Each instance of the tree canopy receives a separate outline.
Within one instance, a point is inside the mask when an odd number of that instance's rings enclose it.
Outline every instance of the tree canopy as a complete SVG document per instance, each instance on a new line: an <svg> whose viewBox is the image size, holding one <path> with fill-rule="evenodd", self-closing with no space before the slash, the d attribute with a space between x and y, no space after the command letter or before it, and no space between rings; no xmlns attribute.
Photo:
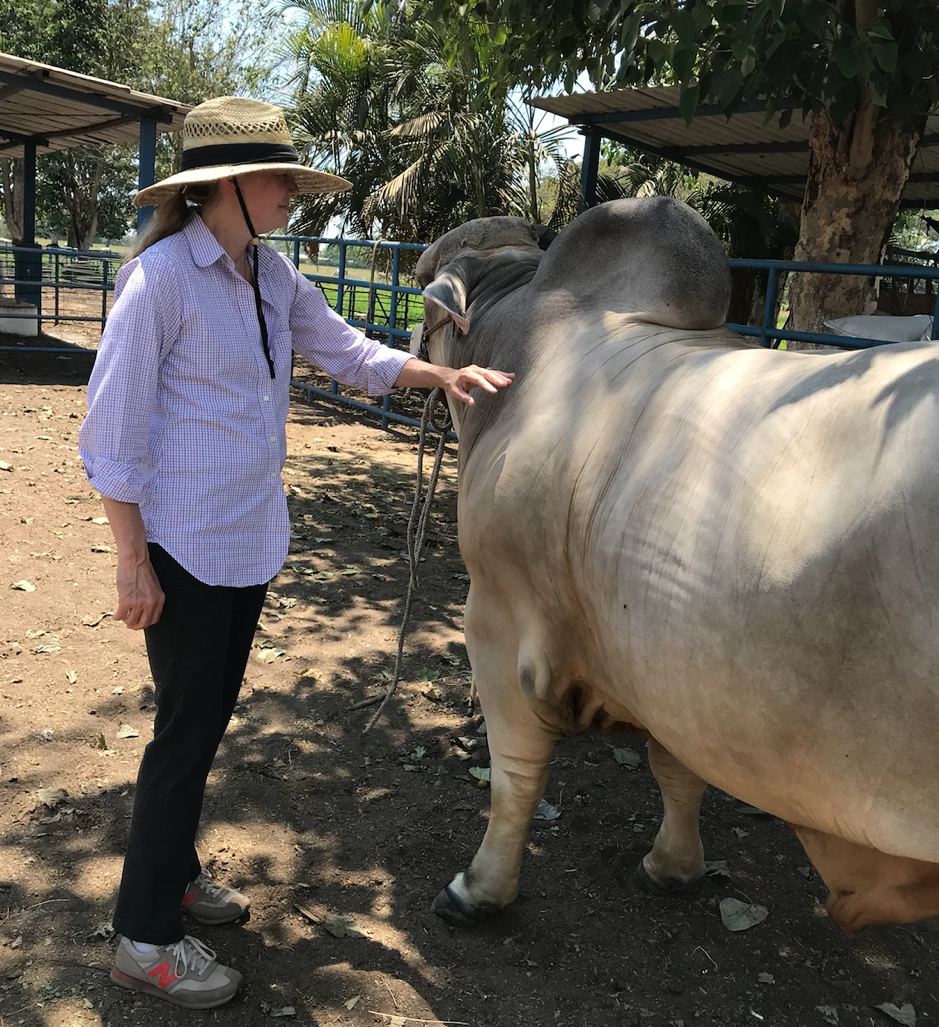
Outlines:
<svg viewBox="0 0 939 1027"><path fill-rule="evenodd" d="M501 43L499 60L490 72L490 90L499 91L501 81L520 80L540 89L561 81L569 90L584 72L599 89L669 83L679 86L681 113L690 122L699 103L714 103L730 117L744 104L759 103L783 125L799 113L811 119L809 172L795 257L802 260L877 264L884 253L928 113L939 104L939 5L933 0L619 0L489 0L453 5L446 0L420 0L424 14L447 24L450 54L459 55L483 25ZM830 315L861 312L872 300L864 278L836 282L802 275L789 292L795 327L811 328Z"/></svg>
<svg viewBox="0 0 939 1027"><path fill-rule="evenodd" d="M0 49L20 57L119 82L136 89L192 103L227 93L259 93L271 74L267 32L271 15L244 8L235 9L224 0L0 0ZM134 214L131 199L137 180L136 156L127 147L101 146L78 147L42 155L37 163L37 221L49 233L65 236L71 245L86 249L97 235L119 239L133 226ZM0 157L5 219L11 235L18 239L22 206L22 163ZM170 173L178 163L179 140L160 135L157 150L158 176Z"/></svg>
<svg viewBox="0 0 939 1027"><path fill-rule="evenodd" d="M521 81L542 89L560 81L569 92L580 74L586 73L597 88L630 87L664 80L681 85L681 109L690 119L698 102L715 102L729 115L746 101L762 100L785 122L798 107L807 113L826 109L837 125L870 100L901 124L914 121L939 103L939 5L932 0L745 0L559 0L480 0L476 3L452 4L447 0L422 0L422 12L448 26L452 55L466 49L481 25L500 43L498 65L492 69L490 83Z"/></svg>
<svg viewBox="0 0 939 1027"><path fill-rule="evenodd" d="M487 36L477 32L472 49L450 63L445 58L446 40L433 25L413 19L411 5L375 3L366 9L361 0L306 0L296 8L302 15L288 41L286 52L296 68L291 116L307 141L307 156L314 164L349 179L354 185L348 193L300 198L295 226L307 234L320 235L329 220L340 216L355 232L417 242L427 241L470 218L510 213L535 219L550 214L547 192L556 201L559 190L541 190L543 166L553 169L564 164L558 130L540 131L535 114L512 95L491 97L483 85L486 67L495 52Z"/></svg>

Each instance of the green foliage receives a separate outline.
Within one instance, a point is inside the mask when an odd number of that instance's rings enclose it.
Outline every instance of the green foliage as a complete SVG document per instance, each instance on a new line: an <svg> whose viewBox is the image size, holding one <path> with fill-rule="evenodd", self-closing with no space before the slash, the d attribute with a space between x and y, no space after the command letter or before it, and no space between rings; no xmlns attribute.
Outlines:
<svg viewBox="0 0 939 1027"><path fill-rule="evenodd" d="M271 76L269 34L273 15L256 6L235 8L225 0L0 0L0 49L29 59L123 83L139 90L196 104L209 97L234 93L257 95ZM118 239L134 226L135 213L131 200L137 182L136 147L88 146L38 157L37 220L47 231L67 236L71 245L88 246L96 234ZM163 177L178 168L180 139L160 134L157 151L157 177ZM16 212L17 196L4 195L6 221L11 229L20 222Z"/></svg>
<svg viewBox="0 0 939 1027"><path fill-rule="evenodd" d="M446 39L431 26L414 19L411 5L373 3L369 8L357 0L306 0L299 9L305 17L288 42L287 52L295 63L293 118L307 140L307 157L316 165L351 180L354 188L339 196L301 197L295 227L307 234L321 234L330 219L339 216L357 234L424 242L470 218L508 213L547 221L546 195L557 195L557 188L540 191L544 170L563 160L559 130L541 131L536 114L514 96L492 92L487 70L502 51L486 33L474 33L473 46L460 61L446 61Z"/></svg>
<svg viewBox="0 0 939 1027"><path fill-rule="evenodd" d="M872 102L901 125L914 123L939 102L939 5L933 0L856 0L850 3L810 0L596 0L583 4L545 0L483 0L470 5L454 5L445 0L422 0L422 14L445 24L454 60L472 48L474 38L484 27L507 38L495 66L488 69L491 81L524 81L539 89L560 81L569 92L580 74L587 73L597 88L636 86L656 80L681 85L681 111L689 119L697 102L714 101L729 115L749 101L768 100L769 111L786 123L795 107L807 112L827 110L835 124L843 124L853 112Z"/></svg>

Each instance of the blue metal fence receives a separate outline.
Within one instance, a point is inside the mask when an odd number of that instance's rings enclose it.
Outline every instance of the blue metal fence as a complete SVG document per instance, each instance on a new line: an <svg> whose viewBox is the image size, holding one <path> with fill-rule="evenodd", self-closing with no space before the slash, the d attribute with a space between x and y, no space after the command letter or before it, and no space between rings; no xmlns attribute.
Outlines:
<svg viewBox="0 0 939 1027"><path fill-rule="evenodd" d="M796 331L776 328L776 316L781 275L796 272L857 275L895 279L916 280L939 283L939 268L922 265L851 265L774 260L732 259L730 263L732 269L753 269L767 272L767 284L762 324L758 326L730 324L731 328L741 334L758 338L762 345L771 346L785 340L823 344L848 349L860 349L885 344L883 340ZM933 306L932 339L939 338L939 288Z"/></svg>
<svg viewBox="0 0 939 1027"><path fill-rule="evenodd" d="M326 248L336 254L336 273L304 272L325 294L329 303L349 322L390 345L405 346L413 328L423 317L421 290L411 284L407 272L408 258L427 248L418 244L297 236L274 236L268 240L301 267L305 250ZM13 309L0 310L0 316L48 323L77 321L104 324L117 269L124 257L107 251L78 252L64 248L26 248L2 246L0 250L0 283L14 288L18 299L35 303L39 313L18 313ZM850 265L770 260L732 259L731 269L762 271L766 276L764 312L761 325L730 324L730 328L767 346L776 346L784 340L819 343L846 349L856 349L885 344L880 340L787 330L776 326L779 291L788 273L847 274L926 283L932 307L932 338L939 338L939 267L916 264L892 265ZM384 396L379 406L342 395L339 384L332 380L326 389L293 374L290 382L309 399L318 395L375 414L385 427L392 421L416 425L416 419L391 409L390 397ZM0 345L0 351L59 353L75 354L76 349L21 345ZM91 295L93 310L76 313L72 299Z"/></svg>
<svg viewBox="0 0 939 1027"><path fill-rule="evenodd" d="M389 345L406 348L412 329L423 317L422 290L402 280L408 277L402 267L406 254L418 254L428 247L424 244L339 239L299 236L272 236L269 240L273 246L286 247L295 266L300 267L303 247L336 248L336 276L305 272L305 276L321 288L332 306L345 320ZM391 396L382 397L380 406L342 395L339 383L332 379L328 389L306 383L294 373L290 383L304 393L308 401L314 396L322 396L377 415L385 428L392 422L418 425L418 419L391 409ZM352 277L350 270L353 266L366 275L366 279ZM380 268L381 256L387 256L388 268ZM365 260L356 260L357 253L364 254Z"/></svg>

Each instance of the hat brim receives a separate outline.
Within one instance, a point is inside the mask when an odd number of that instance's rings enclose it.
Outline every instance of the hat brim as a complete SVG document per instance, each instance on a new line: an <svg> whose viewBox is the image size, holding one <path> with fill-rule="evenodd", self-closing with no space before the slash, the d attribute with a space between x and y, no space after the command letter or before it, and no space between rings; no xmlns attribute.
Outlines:
<svg viewBox="0 0 939 1027"><path fill-rule="evenodd" d="M154 206L167 201L187 185L206 183L259 171L290 172L300 194L312 194L344 191L352 187L352 183L340 177L291 163L260 163L256 164L228 165L192 169L178 173L140 191L134 198L135 207Z"/></svg>

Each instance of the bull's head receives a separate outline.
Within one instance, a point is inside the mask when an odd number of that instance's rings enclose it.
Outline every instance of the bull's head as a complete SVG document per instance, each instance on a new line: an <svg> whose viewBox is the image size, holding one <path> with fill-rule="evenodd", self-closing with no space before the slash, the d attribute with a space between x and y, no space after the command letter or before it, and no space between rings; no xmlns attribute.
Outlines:
<svg viewBox="0 0 939 1027"><path fill-rule="evenodd" d="M416 270L417 281L423 287L424 322L411 336L411 354L417 356L425 352L431 361L453 367L489 362L477 354L472 339L462 345L460 337L469 335L476 315L531 278L553 234L542 226L534 226L520 219L507 217L490 217L471 221L442 236L421 255ZM450 404L457 431L463 412L460 404Z"/></svg>

